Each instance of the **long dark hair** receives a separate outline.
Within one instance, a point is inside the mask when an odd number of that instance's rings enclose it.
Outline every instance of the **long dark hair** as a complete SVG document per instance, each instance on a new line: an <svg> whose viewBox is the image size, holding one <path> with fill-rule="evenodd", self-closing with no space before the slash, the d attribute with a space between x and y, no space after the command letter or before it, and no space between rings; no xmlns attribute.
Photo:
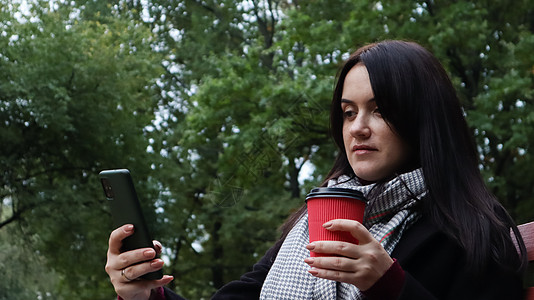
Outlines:
<svg viewBox="0 0 534 300"><path fill-rule="evenodd" d="M355 176L347 158L342 135L343 120L341 106L341 98L346 75L356 64L363 64L367 69L376 102L384 119L414 150L412 165L422 168L429 194L422 203L423 213L428 216L437 227L451 238L457 240L460 246L465 249L467 262L474 272L481 272L490 259L504 266L522 269L526 263L525 249L516 226L507 212L497 200L488 190L479 171L476 147L454 88L448 76L439 61L425 48L413 42L397 41L383 41L362 47L350 56L339 72L331 106L330 123L332 136L339 149L337 158L323 185L330 179L336 178L343 174ZM283 238L306 209L303 207L290 217L283 228ZM511 227L519 243L523 259L518 258L510 233Z"/></svg>

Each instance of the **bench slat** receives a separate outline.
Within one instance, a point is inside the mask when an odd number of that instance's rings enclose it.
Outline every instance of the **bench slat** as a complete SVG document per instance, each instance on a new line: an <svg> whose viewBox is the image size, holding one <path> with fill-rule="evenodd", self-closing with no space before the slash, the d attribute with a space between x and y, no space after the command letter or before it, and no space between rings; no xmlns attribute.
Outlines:
<svg viewBox="0 0 534 300"><path fill-rule="evenodd" d="M534 260L534 222L530 222L528 223L522 224L518 226L518 228L521 234L523 240L525 244L527 250L528 260L530 261Z"/></svg>

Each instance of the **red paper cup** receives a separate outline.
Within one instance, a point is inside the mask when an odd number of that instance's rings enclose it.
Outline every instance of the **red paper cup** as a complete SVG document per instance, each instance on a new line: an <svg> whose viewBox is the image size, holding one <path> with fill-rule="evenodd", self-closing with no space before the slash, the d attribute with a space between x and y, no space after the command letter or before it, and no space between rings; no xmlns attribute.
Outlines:
<svg viewBox="0 0 534 300"><path fill-rule="evenodd" d="M361 192L355 190L343 188L315 188L307 195L306 200L308 212L309 238L310 242L317 241L343 241L351 243L358 244L358 241L349 232L341 231L330 231L321 226L325 223L333 219L346 219L355 220L359 222L363 221L366 200ZM312 257L325 256L331 255L312 252L310 253Z"/></svg>

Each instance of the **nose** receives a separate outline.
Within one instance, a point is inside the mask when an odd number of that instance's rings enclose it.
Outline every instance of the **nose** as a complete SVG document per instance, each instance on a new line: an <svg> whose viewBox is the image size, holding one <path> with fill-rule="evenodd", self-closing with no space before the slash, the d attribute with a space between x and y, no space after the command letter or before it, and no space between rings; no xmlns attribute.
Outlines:
<svg viewBox="0 0 534 300"><path fill-rule="evenodd" d="M371 131L369 122L370 120L368 115L362 113L357 115L355 119L351 122L349 130L350 130L351 137L352 136L356 138L363 139L369 138L371 134Z"/></svg>

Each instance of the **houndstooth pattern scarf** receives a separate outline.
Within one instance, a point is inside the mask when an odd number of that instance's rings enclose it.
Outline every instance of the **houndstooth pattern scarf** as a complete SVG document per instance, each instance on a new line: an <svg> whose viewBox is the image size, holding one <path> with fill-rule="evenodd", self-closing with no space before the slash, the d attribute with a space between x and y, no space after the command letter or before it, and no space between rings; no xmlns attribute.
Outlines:
<svg viewBox="0 0 534 300"><path fill-rule="evenodd" d="M419 215L414 208L418 201L426 195L427 192L421 168L398 176L385 184L363 185L356 179L344 175L328 182L328 187L336 187L349 188L361 191L368 200L363 223L375 239L379 241L386 251L391 254L405 230L418 219ZM284 241L262 287L260 299L316 299L321 300L344 299L365 299L360 291L353 285L315 277L307 272L310 268L303 260L311 255L305 247L309 242L308 229L308 218L306 213L291 230Z"/></svg>

